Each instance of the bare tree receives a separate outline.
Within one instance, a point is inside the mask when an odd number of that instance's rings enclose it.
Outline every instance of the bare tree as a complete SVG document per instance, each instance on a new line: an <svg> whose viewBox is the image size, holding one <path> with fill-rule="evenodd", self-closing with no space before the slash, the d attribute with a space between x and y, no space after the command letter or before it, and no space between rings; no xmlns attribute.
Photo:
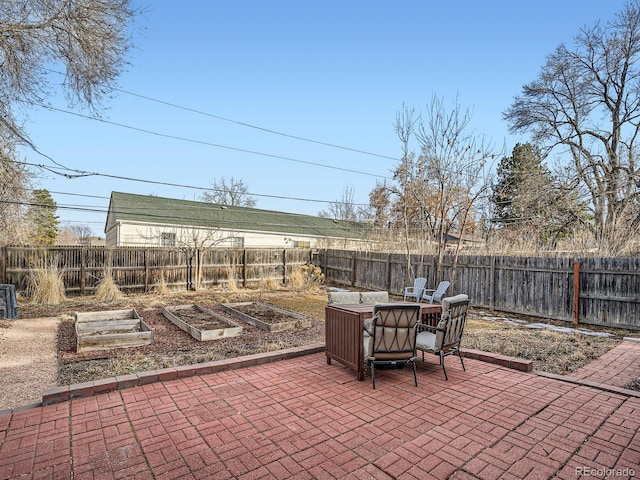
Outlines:
<svg viewBox="0 0 640 480"><path fill-rule="evenodd" d="M249 196L248 187L240 180L236 181L233 177L227 182L223 176L219 181L214 180L211 192L205 192L202 196L202 201L223 205L232 206L248 207L253 208L257 203L255 199Z"/></svg>
<svg viewBox="0 0 640 480"><path fill-rule="evenodd" d="M15 155L12 141L0 128L0 244L15 243L20 243L24 241L28 230L25 222L20 220L25 216L29 196L28 187L31 176L23 165L14 161Z"/></svg>
<svg viewBox="0 0 640 480"><path fill-rule="evenodd" d="M403 224L407 266L407 271L410 276L408 281L412 281L415 275L411 268L411 253L409 211L409 198L411 195L411 186L417 173L415 170L415 153L410 150L410 143L414 133L415 126L418 121L415 113L415 109L406 107L404 104L403 109L397 114L394 126L397 135L401 143L402 153L402 157L398 166L394 174L394 179L397 183L396 187L392 189L393 193L400 199L400 209L402 216L402 226Z"/></svg>
<svg viewBox="0 0 640 480"><path fill-rule="evenodd" d="M25 118L18 114L29 110L33 104L41 104L61 83L52 69L60 65L67 75L62 87L70 103L79 103L96 111L102 99L110 93L125 64L125 56L130 46L128 30L134 11L129 0L1 0L0 5L0 158L3 188L0 200L7 194L18 202L25 198L28 176L16 161L16 149L22 145L37 150L23 127ZM12 226L21 209L15 206L0 210L0 228L9 238L14 235ZM5 184L6 177L11 183Z"/></svg>
<svg viewBox="0 0 640 480"><path fill-rule="evenodd" d="M567 153L573 165L575 180L587 189L593 214L592 230L596 245L600 251L614 253L622 250L628 241L636 237L640 231L640 168L637 151L640 120L640 2L635 0L628 3L614 19L603 27L598 23L590 28L583 28L575 38L575 46L571 49L561 44L548 58L537 79L523 87L522 93L504 114L513 132L530 132L535 142L546 147L549 152L555 148Z"/></svg>
<svg viewBox="0 0 640 480"><path fill-rule="evenodd" d="M328 211L323 210L318 213L318 216L322 218L331 218L336 220L357 221L359 217L359 210L354 200L355 192L353 186L347 185L344 188L341 199L330 203Z"/></svg>
<svg viewBox="0 0 640 480"><path fill-rule="evenodd" d="M198 290L202 288L203 279L202 256L218 247L233 245L233 231L223 233L219 227L195 226L185 226L167 225L150 227L145 230L138 230L137 233L141 238L145 239L147 244L170 248L184 252L187 268L191 270L191 284L187 287L192 290Z"/></svg>
<svg viewBox="0 0 640 480"><path fill-rule="evenodd" d="M51 90L50 69L58 63L66 69L65 92L71 102L78 101L90 107L96 107L104 96L110 93L124 66L124 57L130 46L128 31L130 21L135 13L128 0L3 0L0 12L0 98L0 126L16 137L18 143L26 141L27 136L13 116L12 106L19 103L42 103Z"/></svg>
<svg viewBox="0 0 640 480"><path fill-rule="evenodd" d="M69 227L70 230L76 238L78 243L83 244L88 244L90 240L93 233L92 228L84 223L79 225L74 225Z"/></svg>
<svg viewBox="0 0 640 480"><path fill-rule="evenodd" d="M448 236L452 231L457 230L458 240L455 245L453 270L450 279L453 286L455 279L456 266L461 245L460 238L466 233L473 231L475 220L472 215L474 206L481 196L485 195L490 186L490 182L486 172L490 170L486 164L495 158L492 146L486 143L484 137L475 135L470 129L471 113L467 110L463 111L457 100L451 110L446 109L443 99L433 96L428 112L426 122L421 122L418 129L417 138L421 146L421 153L417 169L423 176L423 184L432 194L433 203L428 208L432 216L432 231L435 235L438 255L437 276L436 280L442 280L442 267Z"/></svg>
<svg viewBox="0 0 640 480"><path fill-rule="evenodd" d="M490 184L485 172L489 170L487 165L495 156L482 137L476 137L469 129L471 114L463 111L458 103L449 111L445 108L443 100L433 96L425 121L413 111L406 108L398 115L395 125L396 131L402 143L403 155L394 172L395 184L388 186L388 191L395 200L391 209L394 222L402 225L405 233L405 246L408 260L410 256L412 240L418 239L420 252L424 253L429 245L434 244L438 258L436 281L442 279L442 266L449 236L454 231L461 236L474 230L475 218L475 205L485 194ZM378 184L375 191L375 198L384 207L389 199ZM450 279L453 284L460 245L459 240L455 247L454 272ZM417 156L409 148L411 141L417 141L421 153Z"/></svg>

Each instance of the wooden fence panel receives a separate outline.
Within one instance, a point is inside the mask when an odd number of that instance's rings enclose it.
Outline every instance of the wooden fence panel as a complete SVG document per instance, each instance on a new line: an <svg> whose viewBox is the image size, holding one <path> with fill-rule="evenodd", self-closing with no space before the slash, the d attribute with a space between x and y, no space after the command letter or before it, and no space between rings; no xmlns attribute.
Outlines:
<svg viewBox="0 0 640 480"><path fill-rule="evenodd" d="M355 252L351 251L337 250L326 250L322 257L322 268L327 279L331 279L334 283L345 285L352 285L353 261L355 257Z"/></svg>
<svg viewBox="0 0 640 480"><path fill-rule="evenodd" d="M474 306L488 309L572 322L574 317L574 293L579 294L578 313L579 323L640 329L640 258L597 258L575 259L564 257L548 257L460 256L457 261L455 280L448 294L467 293ZM328 250L319 255L327 281L376 290L387 290L390 294L402 295L404 286L411 284L413 276L425 276L434 287L440 279L453 278L453 257L445 257L439 277L436 278L436 258L430 256L412 255L410 266L407 266L406 256L401 254L356 254L350 251ZM574 292L574 265L580 261L579 292Z"/></svg>
<svg viewBox="0 0 640 480"><path fill-rule="evenodd" d="M1 262L0 283L14 284L18 292L27 293L29 286L29 275L38 267L54 267L62 276L66 293L70 295L82 295L95 293L97 285L107 272L124 293L144 293L163 283L172 290L183 290L195 285L196 264L201 261L201 287L207 288L228 284L231 274L240 286L256 286L263 280L273 280L282 283L296 268L309 262L311 255L308 249L218 249L201 251L192 251L155 247L119 247L115 248L97 247L49 247L45 248L6 246L0 248Z"/></svg>
<svg viewBox="0 0 640 480"><path fill-rule="evenodd" d="M484 256L459 256L455 279L447 295L455 295L460 293L464 293L474 300L474 305L486 308L492 308L493 296L493 285L491 277L491 267L494 260L492 257Z"/></svg>
<svg viewBox="0 0 640 480"><path fill-rule="evenodd" d="M371 290L383 290L387 291L389 287L388 282L388 256L382 253L368 252L357 252L355 258L355 286Z"/></svg>
<svg viewBox="0 0 640 480"><path fill-rule="evenodd" d="M285 282L290 278L294 271L298 269L303 265L311 263L311 258L310 251L305 249L284 249L284 259L285 257L284 268Z"/></svg>
<svg viewBox="0 0 640 480"><path fill-rule="evenodd" d="M236 282L237 286L242 287L244 283L244 270L243 266L244 258L244 254L243 250L223 248L219 249L208 249L202 252L200 259L201 263L202 287L207 288L229 285L230 280Z"/></svg>
<svg viewBox="0 0 640 480"><path fill-rule="evenodd" d="M581 268L579 322L588 323L628 328L640 328L640 258L580 258Z"/></svg>
<svg viewBox="0 0 640 480"><path fill-rule="evenodd" d="M245 287L255 287L259 286L260 282L271 281L282 283L284 279L284 255L283 250L277 249L247 249L245 255L245 267L246 271L245 280Z"/></svg>

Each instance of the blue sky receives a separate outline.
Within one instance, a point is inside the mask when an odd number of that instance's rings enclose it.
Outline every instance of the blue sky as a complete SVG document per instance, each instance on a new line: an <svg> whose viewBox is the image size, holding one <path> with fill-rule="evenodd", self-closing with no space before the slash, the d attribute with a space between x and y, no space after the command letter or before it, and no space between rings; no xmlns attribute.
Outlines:
<svg viewBox="0 0 640 480"><path fill-rule="evenodd" d="M547 56L561 43L570 44L581 27L610 19L625 6L623 0L487 1L428 2L423 0L294 2L290 1L156 1L136 4L145 11L136 19L128 68L119 80L119 89L105 104L101 122L64 112L90 113L69 107L62 96L51 98L52 110L34 107L25 126L38 149L64 167L102 174L71 179L38 169L38 187L48 189L59 206L61 225L89 224L95 233L102 236L109 194L116 191L198 200L203 190L222 178L242 180L257 201L257 208L315 215L330 202L340 200L347 185L354 189L356 202L366 204L376 181L390 177L400 155L400 145L392 125L403 104L425 113L433 95L472 111L472 131L490 140L496 151L510 154L514 145L528 138L511 136L501 116L524 85L536 78ZM52 166L52 161L26 149L23 154L27 162ZM299 137L347 148L336 148L291 137Z"/></svg>

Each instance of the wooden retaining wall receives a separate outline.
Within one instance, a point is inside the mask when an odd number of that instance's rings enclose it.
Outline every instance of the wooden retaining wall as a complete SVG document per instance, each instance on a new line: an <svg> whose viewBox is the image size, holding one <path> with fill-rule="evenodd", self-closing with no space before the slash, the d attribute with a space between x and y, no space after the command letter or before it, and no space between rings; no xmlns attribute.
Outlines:
<svg viewBox="0 0 640 480"><path fill-rule="evenodd" d="M640 258L580 258L536 257L462 256L458 260L454 285L448 294L467 293L474 306L494 310L577 323L609 326L623 328L640 329ZM323 250L319 256L319 262L328 281L347 286L377 290L386 290L393 294L402 295L404 286L411 284L415 276L427 277L429 288L435 288L439 280L452 279L454 257L445 257L440 278L436 278L437 257L413 254L408 268L406 255L348 251L344 250Z"/></svg>

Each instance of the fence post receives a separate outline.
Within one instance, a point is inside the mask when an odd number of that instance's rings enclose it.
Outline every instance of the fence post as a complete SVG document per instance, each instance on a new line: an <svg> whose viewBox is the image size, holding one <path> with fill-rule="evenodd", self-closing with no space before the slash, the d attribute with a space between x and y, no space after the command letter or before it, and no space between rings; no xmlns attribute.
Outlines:
<svg viewBox="0 0 640 480"><path fill-rule="evenodd" d="M351 256L351 286L355 286L356 276L356 252L354 251Z"/></svg>
<svg viewBox="0 0 640 480"><path fill-rule="evenodd" d="M489 282L490 280L489 291L489 309L492 313L494 311L495 293L495 255L491 255L490 262L490 277Z"/></svg>
<svg viewBox="0 0 640 480"><path fill-rule="evenodd" d="M246 253L246 249L243 249L241 254L242 268L242 280L243 288L247 288L247 276Z"/></svg>
<svg viewBox="0 0 640 480"><path fill-rule="evenodd" d="M4 246L0 248L1 255L0 258L0 283L5 284L7 283L6 273L7 263L7 248L8 247Z"/></svg>
<svg viewBox="0 0 640 480"><path fill-rule="evenodd" d="M580 285L580 262L574 260L574 280L573 285L574 289L573 300L573 324L578 325L579 323L579 307Z"/></svg>
<svg viewBox="0 0 640 480"><path fill-rule="evenodd" d="M85 269L86 257L87 259L85 247L81 247L80 264L80 295L83 296L85 295L86 282L85 279L86 273Z"/></svg>
<svg viewBox="0 0 640 480"><path fill-rule="evenodd" d="M387 254L387 259L386 274L387 272L386 279L386 289L389 293L391 289L391 253Z"/></svg>
<svg viewBox="0 0 640 480"><path fill-rule="evenodd" d="M149 250L145 249L143 250L144 268L144 279L145 293L149 292L150 279L148 278L150 277L149 272L148 251Z"/></svg>
<svg viewBox="0 0 640 480"><path fill-rule="evenodd" d="M286 285L286 253L287 253L286 249L283 249L282 257L283 273L283 279L282 281L283 285Z"/></svg>

